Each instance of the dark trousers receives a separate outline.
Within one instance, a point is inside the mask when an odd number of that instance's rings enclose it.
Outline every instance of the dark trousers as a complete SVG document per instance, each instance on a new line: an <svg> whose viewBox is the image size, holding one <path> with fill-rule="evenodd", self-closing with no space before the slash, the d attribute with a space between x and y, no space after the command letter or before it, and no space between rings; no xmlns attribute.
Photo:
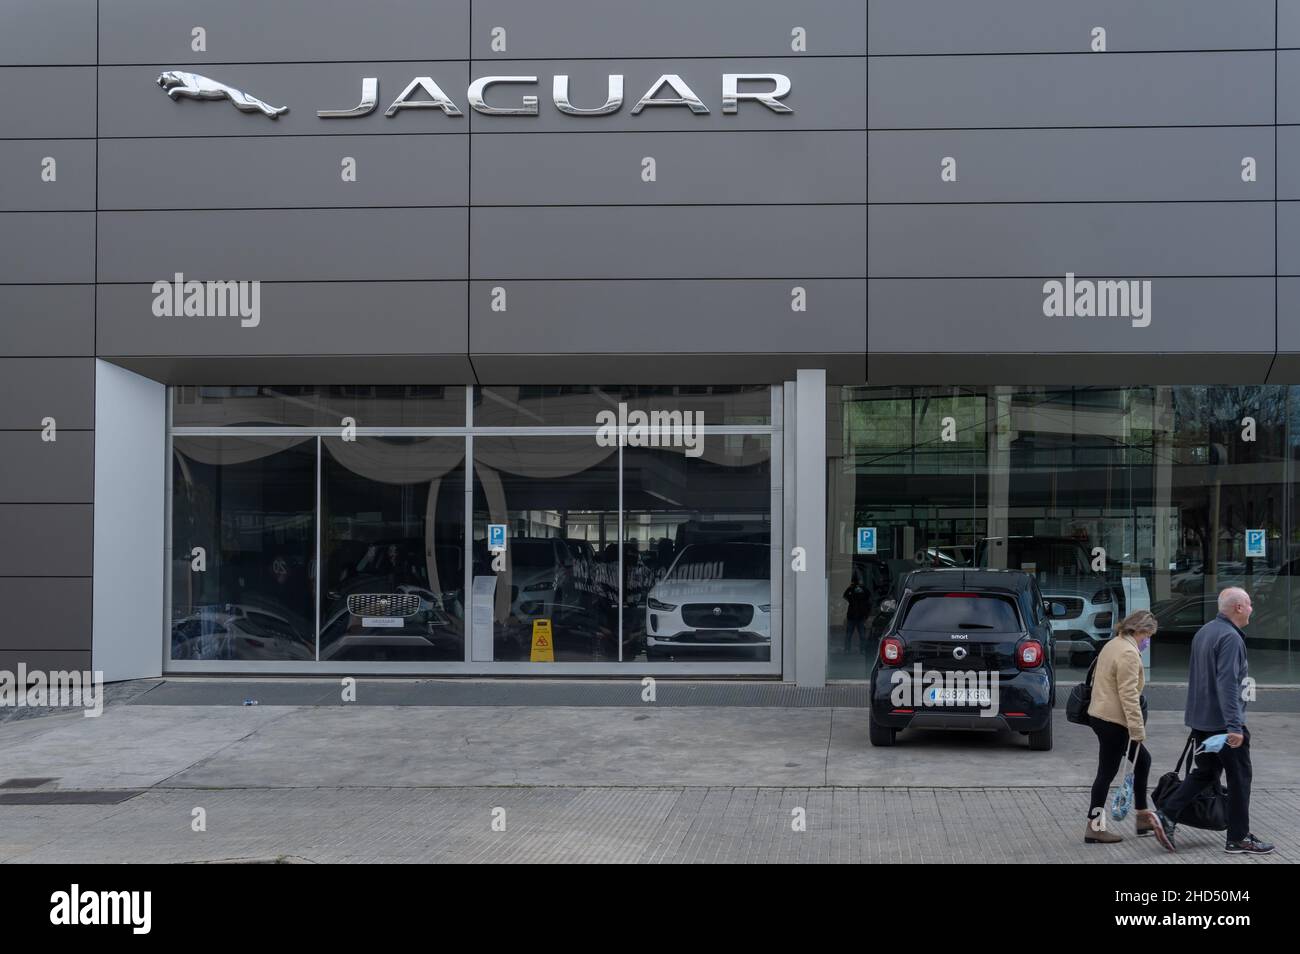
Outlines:
<svg viewBox="0 0 1300 954"><path fill-rule="evenodd" d="M1126 726L1089 716L1089 722L1099 741L1098 767L1091 791L1090 811L1089 818L1095 817L1092 812L1105 806L1108 790L1121 764L1131 752L1129 731ZM1151 760L1148 750L1140 743L1132 743L1137 748L1134 770L1134 798L1136 809L1147 810L1147 786Z"/></svg>
<svg viewBox="0 0 1300 954"><path fill-rule="evenodd" d="M866 636L866 620L862 618L857 619L851 618L846 619L844 634L844 652L849 652L852 648L854 632L857 632L865 650Z"/></svg>
<svg viewBox="0 0 1300 954"><path fill-rule="evenodd" d="M1220 775L1226 773L1228 826L1226 836L1228 841L1240 841L1249 835L1249 802L1253 771L1250 753L1250 733L1248 727L1243 727L1243 744L1235 749L1226 745L1218 752L1204 752L1197 756L1192 769L1177 788L1166 798L1161 808L1169 819L1177 823L1180 812L1194 800L1199 793L1211 784L1218 784ZM1225 730L1205 731L1195 730L1192 734L1198 744L1207 738Z"/></svg>

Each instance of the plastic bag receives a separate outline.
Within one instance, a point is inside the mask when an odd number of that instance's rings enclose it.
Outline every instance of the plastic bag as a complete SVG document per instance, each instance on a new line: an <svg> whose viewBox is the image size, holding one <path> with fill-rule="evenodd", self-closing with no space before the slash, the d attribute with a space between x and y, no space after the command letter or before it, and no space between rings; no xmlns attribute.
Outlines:
<svg viewBox="0 0 1300 954"><path fill-rule="evenodd" d="M1112 819L1119 821L1126 818L1134 802L1134 774L1128 771L1125 775L1123 782L1116 790L1112 799L1110 811Z"/></svg>

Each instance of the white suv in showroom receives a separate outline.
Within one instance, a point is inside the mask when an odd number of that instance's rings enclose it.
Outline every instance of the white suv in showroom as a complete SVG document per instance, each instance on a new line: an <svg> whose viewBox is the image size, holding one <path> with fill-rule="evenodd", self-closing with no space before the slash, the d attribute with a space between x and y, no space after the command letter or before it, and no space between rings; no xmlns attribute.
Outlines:
<svg viewBox="0 0 1300 954"><path fill-rule="evenodd" d="M763 662L770 659L771 644L770 549L759 542L692 543L681 550L662 580L651 589L646 599L646 660L658 661L671 657L748 658Z"/></svg>

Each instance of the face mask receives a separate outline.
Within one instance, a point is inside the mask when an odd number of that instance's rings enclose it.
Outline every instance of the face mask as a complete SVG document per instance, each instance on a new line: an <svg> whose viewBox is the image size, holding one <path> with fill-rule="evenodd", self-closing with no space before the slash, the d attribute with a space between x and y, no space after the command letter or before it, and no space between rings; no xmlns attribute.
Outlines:
<svg viewBox="0 0 1300 954"><path fill-rule="evenodd" d="M1150 636L1142 639L1138 643L1138 647L1141 651L1145 652L1149 647L1151 640Z"/></svg>

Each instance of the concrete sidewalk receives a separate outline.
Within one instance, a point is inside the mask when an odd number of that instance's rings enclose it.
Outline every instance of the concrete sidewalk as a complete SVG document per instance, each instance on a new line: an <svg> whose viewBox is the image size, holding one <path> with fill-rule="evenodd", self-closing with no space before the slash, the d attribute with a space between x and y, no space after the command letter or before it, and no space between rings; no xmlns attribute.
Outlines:
<svg viewBox="0 0 1300 954"><path fill-rule="evenodd" d="M795 861L1021 861L1292 862L1300 858L1300 715L1288 712L1251 712L1255 774L1252 823L1257 833L1280 846L1269 859L1240 859L1222 854L1222 835L1183 829L1177 856L1131 837L1119 846L1084 846L1081 840L1095 752L1094 735L1057 714L1055 750L1031 753L1020 736L906 732L893 749L872 749L866 739L865 711L853 708L413 706L155 706L111 703L99 719L66 713L0 724L0 779L53 779L27 788L0 788L0 861L177 861L292 856L313 861ZM1157 709L1150 717L1153 780L1171 768L1186 736L1178 712ZM48 804L51 792L122 800L114 804ZM191 831L192 812L206 810L207 832ZM493 809L505 809L506 831L492 831ZM804 809L807 831L792 831L793 810Z"/></svg>

